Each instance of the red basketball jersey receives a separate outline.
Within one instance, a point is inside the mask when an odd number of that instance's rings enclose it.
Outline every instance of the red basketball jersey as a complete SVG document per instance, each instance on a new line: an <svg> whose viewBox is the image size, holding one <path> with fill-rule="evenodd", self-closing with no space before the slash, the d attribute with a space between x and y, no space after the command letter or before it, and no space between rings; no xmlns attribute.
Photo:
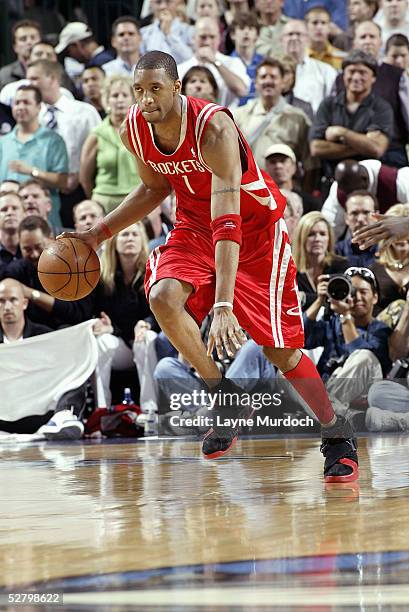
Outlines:
<svg viewBox="0 0 409 612"><path fill-rule="evenodd" d="M182 96L182 118L179 144L173 153L165 154L156 147L152 126L145 120L136 104L129 108L127 119L127 124L129 141L136 156L158 173L165 175L175 192L177 200L176 215L176 226L200 232L210 233L211 211L210 203L211 196L212 172L203 159L201 152L201 143L206 126L216 112L225 112L233 119L229 110L219 105L191 97ZM272 179L258 168L250 147L237 127L239 141L242 171L241 192L241 208L240 212L242 219L243 244L248 243L249 235L267 229L283 216L286 200Z"/></svg>

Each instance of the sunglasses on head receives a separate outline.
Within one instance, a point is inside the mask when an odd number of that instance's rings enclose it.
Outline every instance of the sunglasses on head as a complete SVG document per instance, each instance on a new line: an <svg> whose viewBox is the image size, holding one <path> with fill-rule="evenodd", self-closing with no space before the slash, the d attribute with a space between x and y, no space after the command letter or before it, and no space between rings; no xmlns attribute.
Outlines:
<svg viewBox="0 0 409 612"><path fill-rule="evenodd" d="M352 266L345 270L344 275L350 277L359 276L366 280L370 282L377 291L377 283L376 278L374 274L370 269L363 267L356 267Z"/></svg>

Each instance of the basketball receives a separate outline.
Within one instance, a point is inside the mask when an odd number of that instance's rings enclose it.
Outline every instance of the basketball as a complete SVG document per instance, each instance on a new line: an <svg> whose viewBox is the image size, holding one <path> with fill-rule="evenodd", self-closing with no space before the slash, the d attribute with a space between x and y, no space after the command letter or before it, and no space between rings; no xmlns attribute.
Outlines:
<svg viewBox="0 0 409 612"><path fill-rule="evenodd" d="M56 298L67 301L72 301L80 299L88 295L96 286L100 277L100 264L98 256L92 248L81 240L74 238L66 237L54 241L43 251L38 262L38 277L45 291Z"/></svg>

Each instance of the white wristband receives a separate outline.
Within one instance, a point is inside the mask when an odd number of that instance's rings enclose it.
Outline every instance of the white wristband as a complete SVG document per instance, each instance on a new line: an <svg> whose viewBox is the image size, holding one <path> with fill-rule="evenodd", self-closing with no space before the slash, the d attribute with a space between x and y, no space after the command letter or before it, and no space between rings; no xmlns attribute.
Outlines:
<svg viewBox="0 0 409 612"><path fill-rule="evenodd" d="M224 302L218 302L213 305L213 309L221 307L228 307L232 309L233 309L233 305L232 303L225 301L227 302L222 301Z"/></svg>

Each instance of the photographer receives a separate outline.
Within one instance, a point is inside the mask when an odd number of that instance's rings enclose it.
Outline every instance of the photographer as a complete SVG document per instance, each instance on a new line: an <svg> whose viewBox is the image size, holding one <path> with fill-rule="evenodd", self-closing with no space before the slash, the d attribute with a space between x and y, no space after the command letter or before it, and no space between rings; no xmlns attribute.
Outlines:
<svg viewBox="0 0 409 612"><path fill-rule="evenodd" d="M387 380L374 383L369 389L368 398L369 407L366 413L366 426L369 431L409 431L409 380L408 376L409 370L409 290L406 295L405 305L396 328L390 338L389 344L391 359L397 360L392 370L398 370L393 377L401 381Z"/></svg>
<svg viewBox="0 0 409 612"><path fill-rule="evenodd" d="M373 318L373 310L378 298L378 291L376 281L372 272L366 268L350 267L342 275L337 275L337 285L326 275L321 275L318 280L317 298L304 314L304 322L306 339L305 348L310 349L322 346L324 350L317 367L326 384L327 389L336 412L344 413L348 407L349 403L366 395L372 382L383 378L391 366L388 347L388 339L392 331L386 324ZM328 299L332 316L327 320L316 320L318 312ZM349 296L336 300L333 296L348 292L349 285Z"/></svg>

